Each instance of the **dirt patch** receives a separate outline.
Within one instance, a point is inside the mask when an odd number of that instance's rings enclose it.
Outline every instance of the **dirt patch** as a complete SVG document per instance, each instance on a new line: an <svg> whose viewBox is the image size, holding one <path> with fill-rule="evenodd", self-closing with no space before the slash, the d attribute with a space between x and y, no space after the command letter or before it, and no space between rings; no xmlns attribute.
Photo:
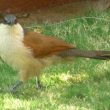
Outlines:
<svg viewBox="0 0 110 110"><path fill-rule="evenodd" d="M82 1L80 0L0 0L0 9L1 13L4 12L10 13L8 12L15 13L20 12L33 11L38 9L42 9L52 7L61 5L71 3L77 1Z"/></svg>
<svg viewBox="0 0 110 110"><path fill-rule="evenodd" d="M40 9L36 11L30 13L29 19L28 17L25 21L24 19L20 20L21 23L32 23L34 22L43 23L47 22L52 23L58 22L64 20L66 20L68 18L72 18L77 15L83 15L85 12L91 10L89 9L93 9L102 10L100 11L107 9L110 5L110 1L108 0L107 0L104 2L100 1L102 0L98 1L92 0L94 1L84 1L76 2L68 4L64 4L60 6L57 6L53 8L49 8L44 10L45 9Z"/></svg>
<svg viewBox="0 0 110 110"><path fill-rule="evenodd" d="M24 19L26 19L26 21L23 19L22 19L19 21L25 23L27 22L29 23L34 22L43 23L47 22L52 23L61 21L71 17L73 17L79 14L83 14L86 10L88 6L87 4L84 4L80 2L75 2L77 3L65 4L67 5L58 6L53 8L49 8L44 10L45 9L40 10L40 9L36 11L31 12L29 17Z"/></svg>
<svg viewBox="0 0 110 110"><path fill-rule="evenodd" d="M6 0L0 0L1 3L0 4L0 10L3 10L3 12L7 12L9 13L16 12L16 14L21 15L21 17L23 12L28 13L30 13L30 16L26 18L19 19L20 23L25 24L35 23L35 22L39 23L43 23L47 22L52 23L58 22L64 20L66 20L68 18L72 18L77 15L82 15L87 11L91 9L103 10L107 9L110 5L110 0L67 0L51 0L51 3L50 0L23 0L19 0L18 4L16 6L16 0L12 0L11 2L13 2L13 5L7 2L6 4ZM4 6L1 5L2 4L4 4Z"/></svg>

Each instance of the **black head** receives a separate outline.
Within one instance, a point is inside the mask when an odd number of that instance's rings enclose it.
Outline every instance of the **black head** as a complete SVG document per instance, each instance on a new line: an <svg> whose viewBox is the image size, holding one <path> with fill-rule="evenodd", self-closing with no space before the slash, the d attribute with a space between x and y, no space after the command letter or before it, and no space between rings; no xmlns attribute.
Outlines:
<svg viewBox="0 0 110 110"><path fill-rule="evenodd" d="M16 16L15 16L11 14L4 16L4 23L9 25L13 25L17 23L17 20Z"/></svg>

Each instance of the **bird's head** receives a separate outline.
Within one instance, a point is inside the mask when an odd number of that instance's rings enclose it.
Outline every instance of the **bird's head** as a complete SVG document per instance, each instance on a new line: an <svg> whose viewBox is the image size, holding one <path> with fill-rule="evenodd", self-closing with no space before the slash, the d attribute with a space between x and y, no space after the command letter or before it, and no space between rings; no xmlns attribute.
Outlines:
<svg viewBox="0 0 110 110"><path fill-rule="evenodd" d="M17 22L17 20L16 16L12 15L14 14L9 14L5 16L4 16L0 22L0 37L5 34L10 34L14 36L15 34L17 35L21 34L20 35L24 33L23 30L22 26Z"/></svg>
<svg viewBox="0 0 110 110"><path fill-rule="evenodd" d="M9 14L11 15L8 15L4 16L3 21L4 24L7 25L12 26L17 24L17 20L16 16Z"/></svg>

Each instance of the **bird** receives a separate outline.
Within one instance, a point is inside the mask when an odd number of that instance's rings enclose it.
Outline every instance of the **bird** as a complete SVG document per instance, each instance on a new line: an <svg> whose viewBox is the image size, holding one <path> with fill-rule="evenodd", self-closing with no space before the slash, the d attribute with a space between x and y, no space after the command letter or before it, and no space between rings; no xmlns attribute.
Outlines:
<svg viewBox="0 0 110 110"><path fill-rule="evenodd" d="M18 74L18 80L13 86L10 90L12 92L16 92L20 86L24 84L27 80L32 77L36 77L36 88L40 89L41 87L42 89L42 85L40 81L40 78L42 74L42 70L47 67L54 64L61 63L64 61L69 61L67 60L73 61L70 59L79 57L96 59L105 60L110 60L110 51L98 50L85 50L77 49L73 44L69 44L62 40L54 37L52 36L48 36L29 30L24 30L20 23L19 23L17 18L16 16L12 14L7 14L9 15L5 15L0 22L0 56L3 61L10 66L15 70L17 70Z"/></svg>

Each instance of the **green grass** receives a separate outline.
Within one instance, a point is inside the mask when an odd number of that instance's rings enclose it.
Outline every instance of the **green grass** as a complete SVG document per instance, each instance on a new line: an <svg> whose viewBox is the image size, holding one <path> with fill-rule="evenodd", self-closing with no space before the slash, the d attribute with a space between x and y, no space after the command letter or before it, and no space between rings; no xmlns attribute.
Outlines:
<svg viewBox="0 0 110 110"><path fill-rule="evenodd" d="M102 61L90 59L77 58L77 59L70 63L60 64L56 66L52 66L48 68L43 71L42 82L43 84L46 88L42 90L36 90L35 87L35 79L32 79L27 82L19 91L14 94L12 94L8 92L8 88L13 84L14 84L17 79L17 75L16 71L13 71L10 67L5 64L1 62L0 65L0 110L110 110L110 61ZM85 18L77 17L81 19L77 19L69 20L59 23L55 24L45 24L41 25L35 24L30 25L31 29L37 30L41 29L43 34L55 36L77 46L77 48L84 49L93 50L110 50L110 12L97 12L91 11L84 16L95 17L97 17L95 18ZM101 18L99 19L95 19L97 18Z"/></svg>

